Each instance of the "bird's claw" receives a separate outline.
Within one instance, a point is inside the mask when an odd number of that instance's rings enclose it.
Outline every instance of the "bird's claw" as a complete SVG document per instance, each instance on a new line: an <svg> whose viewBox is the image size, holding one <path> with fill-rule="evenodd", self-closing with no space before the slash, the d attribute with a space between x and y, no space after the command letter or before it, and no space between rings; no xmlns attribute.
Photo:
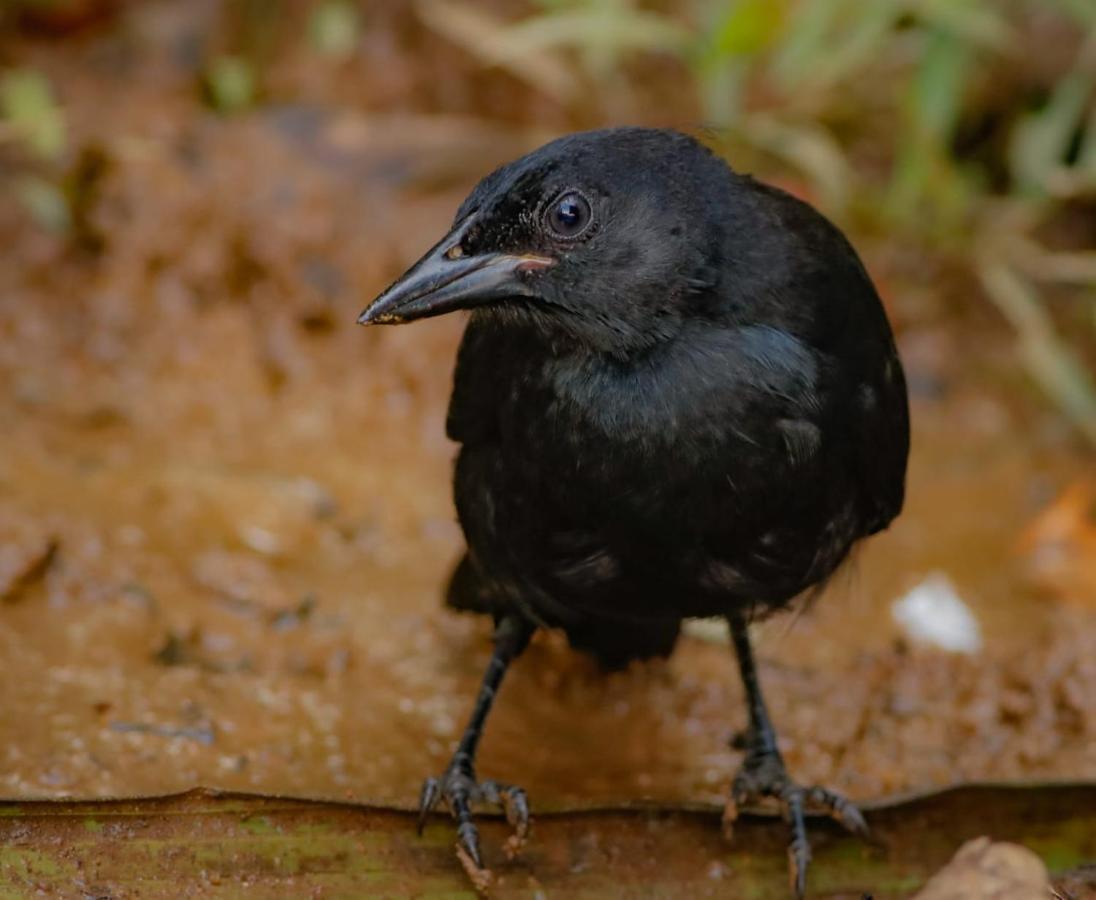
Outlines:
<svg viewBox="0 0 1096 900"><path fill-rule="evenodd" d="M420 793L419 814L417 822L417 834L421 837L429 814L435 806L440 796L440 787L439 778L429 777L424 782Z"/></svg>
<svg viewBox="0 0 1096 900"><path fill-rule="evenodd" d="M867 837L869 833L868 825L863 815L855 805L841 794L821 786L816 785L805 789L805 801L808 808L823 812L838 822L850 832L861 837Z"/></svg>
<svg viewBox="0 0 1096 900"><path fill-rule="evenodd" d="M470 767L453 765L439 778L429 778L424 782L420 798L418 829L420 835L428 816L440 799L444 800L457 825L457 851L462 863L479 890L483 890L479 883L489 881L490 875L483 863L478 831L472 812L473 804L484 803L499 807L514 831L506 844L506 856L511 859L518 853L528 837L530 822L529 807L526 793L522 788L489 780L478 784Z"/></svg>
<svg viewBox="0 0 1096 900"><path fill-rule="evenodd" d="M740 810L766 799L776 800L792 829L788 849L789 873L792 893L801 900L805 893L806 875L811 858L811 851L806 829L805 814L807 810L822 812L833 818L854 834L867 837L868 831L867 823L857 807L839 793L820 786L803 787L790 779L781 758L775 754L758 754L749 756L736 776L724 814L724 830L730 836L733 824Z"/></svg>

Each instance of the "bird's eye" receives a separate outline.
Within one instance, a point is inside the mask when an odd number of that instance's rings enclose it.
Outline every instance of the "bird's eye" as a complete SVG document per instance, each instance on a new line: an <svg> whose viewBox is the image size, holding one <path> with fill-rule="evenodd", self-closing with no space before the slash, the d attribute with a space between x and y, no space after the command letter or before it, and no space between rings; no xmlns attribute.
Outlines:
<svg viewBox="0 0 1096 900"><path fill-rule="evenodd" d="M557 237L568 239L577 238L588 229L592 221L592 212L589 202L582 194L575 191L570 191L563 194L550 204L546 216L546 221L549 228Z"/></svg>

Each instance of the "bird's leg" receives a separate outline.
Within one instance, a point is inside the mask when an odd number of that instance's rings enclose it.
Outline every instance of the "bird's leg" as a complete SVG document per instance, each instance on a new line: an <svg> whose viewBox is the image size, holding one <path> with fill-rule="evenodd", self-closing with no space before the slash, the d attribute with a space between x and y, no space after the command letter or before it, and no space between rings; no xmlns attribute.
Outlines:
<svg viewBox="0 0 1096 900"><path fill-rule="evenodd" d="M478 833L471 810L472 803L484 802L500 806L515 832L507 847L514 853L525 840L529 826L529 810L525 791L519 787L490 781L478 783L475 774L475 755L484 725L497 691L510 663L526 648L535 627L519 616L508 616L500 621L496 629L494 651L485 673L468 725L446 770L440 778L430 778L425 781L421 795L418 829L421 834L428 814L442 797L457 823L458 854L478 886L487 879L476 875L489 877L483 866Z"/></svg>
<svg viewBox="0 0 1096 900"><path fill-rule="evenodd" d="M809 807L829 814L854 833L866 835L868 826L859 810L841 795L822 787L802 787L789 777L777 744L776 736L762 695L745 617L739 612L728 617L731 633L748 704L749 726L745 736L746 757L734 780L724 815L724 826L729 836L738 811L744 806L766 798L776 799L791 827L791 838L788 849L790 878L796 897L802 899L805 889L806 872L811 857L805 822L805 808Z"/></svg>

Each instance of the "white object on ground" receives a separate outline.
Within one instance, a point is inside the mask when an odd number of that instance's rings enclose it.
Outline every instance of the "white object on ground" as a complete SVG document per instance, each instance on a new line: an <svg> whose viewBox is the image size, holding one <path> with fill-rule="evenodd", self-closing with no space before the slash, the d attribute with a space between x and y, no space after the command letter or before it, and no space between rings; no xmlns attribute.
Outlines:
<svg viewBox="0 0 1096 900"><path fill-rule="evenodd" d="M694 619L686 620L682 625L682 634L706 642L723 645L730 645L729 627L726 618L706 618L704 619Z"/></svg>
<svg viewBox="0 0 1096 900"><path fill-rule="evenodd" d="M951 580L942 572L933 572L902 597L893 603L891 609L892 617L912 640L932 645L949 651L972 654L978 652L982 646L981 630L977 619L961 598Z"/></svg>

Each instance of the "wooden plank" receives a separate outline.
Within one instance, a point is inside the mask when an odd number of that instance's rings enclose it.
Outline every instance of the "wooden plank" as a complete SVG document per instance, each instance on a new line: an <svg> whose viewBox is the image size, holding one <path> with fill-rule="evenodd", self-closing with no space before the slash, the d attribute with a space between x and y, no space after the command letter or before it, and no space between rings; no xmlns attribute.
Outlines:
<svg viewBox="0 0 1096 900"><path fill-rule="evenodd" d="M99 802L31 802L0 806L0 899L34 895L110 898L225 897L450 897L474 897L453 855L453 831L444 816L434 817L421 838L415 835L412 815L402 811L268 797L195 791L169 797ZM495 817L482 820L486 852L496 872L494 896L626 897L718 897L764 900L787 897L784 824L771 817L749 816L740 823L732 844L722 838L716 811L609 810L537 816L533 838L519 859L509 863L500 857L506 826ZM816 854L811 874L812 897L875 897L906 897L947 861L962 842L980 834L1026 844L1056 872L1096 860L1096 785L961 788L905 802L872 812L873 842L865 845L824 820L812 823Z"/></svg>

